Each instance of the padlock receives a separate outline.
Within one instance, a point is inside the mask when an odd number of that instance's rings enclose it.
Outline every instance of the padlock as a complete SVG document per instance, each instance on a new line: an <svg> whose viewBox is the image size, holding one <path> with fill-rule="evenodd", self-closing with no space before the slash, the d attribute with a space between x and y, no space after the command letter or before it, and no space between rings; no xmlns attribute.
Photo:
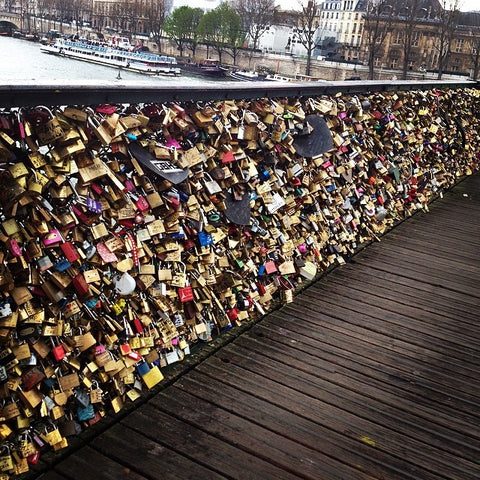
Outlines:
<svg viewBox="0 0 480 480"><path fill-rule="evenodd" d="M50 422L45 425L44 430L43 437L47 443L51 446L53 446L57 444L62 441L62 437L57 427L53 422Z"/></svg>
<svg viewBox="0 0 480 480"><path fill-rule="evenodd" d="M11 473L14 469L13 457L12 456L10 447L8 445L2 444L4 445L0 445L0 471L3 472L7 472Z"/></svg>
<svg viewBox="0 0 480 480"><path fill-rule="evenodd" d="M62 344L55 345L53 337L51 337L52 346L52 350L51 351L56 361L60 361L65 358L66 354L66 353Z"/></svg>
<svg viewBox="0 0 480 480"><path fill-rule="evenodd" d="M172 277L171 282L171 286L175 287L182 288L185 286L187 280L186 273L186 268L185 264L181 262L176 262L181 265L181 270L175 270Z"/></svg>
<svg viewBox="0 0 480 480"><path fill-rule="evenodd" d="M92 386L89 393L90 402L93 404L103 402L103 392L101 388L99 386L98 382L92 382Z"/></svg>
<svg viewBox="0 0 480 480"><path fill-rule="evenodd" d="M87 119L87 125L93 132L100 142L104 145L109 145L113 139L115 134L112 130L108 128L103 119L100 119L91 109L87 109L88 116Z"/></svg>
<svg viewBox="0 0 480 480"><path fill-rule="evenodd" d="M65 133L58 120L54 115L51 110L44 106L39 106L29 113L30 116L34 116L36 120L33 126L36 135L40 146L53 143L63 137Z"/></svg>

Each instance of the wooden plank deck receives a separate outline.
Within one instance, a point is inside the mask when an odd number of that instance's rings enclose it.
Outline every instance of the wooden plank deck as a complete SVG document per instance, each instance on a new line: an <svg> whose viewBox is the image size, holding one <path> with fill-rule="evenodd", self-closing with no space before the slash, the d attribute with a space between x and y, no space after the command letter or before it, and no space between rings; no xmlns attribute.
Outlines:
<svg viewBox="0 0 480 480"><path fill-rule="evenodd" d="M480 477L480 330L479 317L480 295L480 175L469 178L431 206L431 213L415 216L354 257L352 262L328 274L296 298L294 302L273 313L124 418L59 463L53 465L43 480L72 479L208 479L417 480L472 480Z"/></svg>

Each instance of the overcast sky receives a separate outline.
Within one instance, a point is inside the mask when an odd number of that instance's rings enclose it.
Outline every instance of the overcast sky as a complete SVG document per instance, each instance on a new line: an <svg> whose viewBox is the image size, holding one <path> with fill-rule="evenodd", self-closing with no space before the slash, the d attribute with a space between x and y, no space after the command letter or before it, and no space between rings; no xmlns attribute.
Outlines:
<svg viewBox="0 0 480 480"><path fill-rule="evenodd" d="M475 10L480 11L480 4L479 0L461 0L460 9L463 11L471 11Z"/></svg>

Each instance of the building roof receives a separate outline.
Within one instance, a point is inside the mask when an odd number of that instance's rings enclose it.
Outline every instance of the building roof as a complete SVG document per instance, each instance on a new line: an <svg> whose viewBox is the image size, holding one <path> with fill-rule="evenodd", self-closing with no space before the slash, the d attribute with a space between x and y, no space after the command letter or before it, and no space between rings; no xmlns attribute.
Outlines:
<svg viewBox="0 0 480 480"><path fill-rule="evenodd" d="M474 11L476 12L460 12L459 23L459 25L466 26L480 26L480 12Z"/></svg>

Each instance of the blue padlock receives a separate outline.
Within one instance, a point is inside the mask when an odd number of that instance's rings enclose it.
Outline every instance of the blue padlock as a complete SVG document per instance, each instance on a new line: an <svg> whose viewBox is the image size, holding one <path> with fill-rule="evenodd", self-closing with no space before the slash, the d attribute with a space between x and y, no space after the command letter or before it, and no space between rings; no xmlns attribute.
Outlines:
<svg viewBox="0 0 480 480"><path fill-rule="evenodd" d="M93 419L95 416L94 408L92 404L90 404L86 407L78 406L77 409L77 419L80 421L87 421Z"/></svg>
<svg viewBox="0 0 480 480"><path fill-rule="evenodd" d="M144 361L137 364L136 368L139 375L142 376L146 374L150 371L150 367L148 363Z"/></svg>
<svg viewBox="0 0 480 480"><path fill-rule="evenodd" d="M184 192L180 190L178 190L179 201L180 200L182 202L188 202L190 195L189 195Z"/></svg>
<svg viewBox="0 0 480 480"><path fill-rule="evenodd" d="M262 181L266 181L270 179L272 177L266 168L262 168L259 172L258 175L260 180Z"/></svg>
<svg viewBox="0 0 480 480"><path fill-rule="evenodd" d="M200 231L199 233L198 231L198 236L199 242L201 246L206 246L213 245L213 239L212 235L207 233L204 231Z"/></svg>
<svg viewBox="0 0 480 480"><path fill-rule="evenodd" d="M64 259L60 259L57 263L54 264L55 269L60 272L62 272L66 270L71 267L71 263L66 259L62 258Z"/></svg>

